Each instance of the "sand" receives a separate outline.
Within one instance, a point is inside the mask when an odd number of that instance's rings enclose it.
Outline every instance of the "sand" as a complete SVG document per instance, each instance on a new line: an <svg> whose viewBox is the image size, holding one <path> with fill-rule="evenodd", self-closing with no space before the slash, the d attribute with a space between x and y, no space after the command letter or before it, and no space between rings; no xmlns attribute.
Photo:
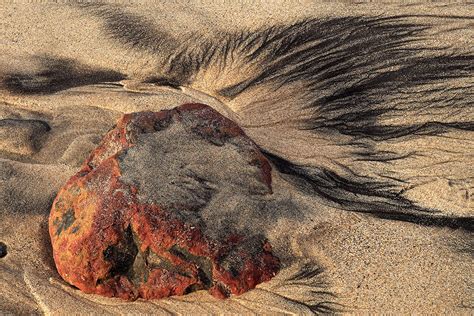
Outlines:
<svg viewBox="0 0 474 316"><path fill-rule="evenodd" d="M309 197L289 184L274 167L273 172L273 198L266 202L265 214L247 213L245 224L266 234L283 264L281 272L272 280L243 295L224 300L217 300L204 291L160 300L128 302L84 294L62 281L54 267L48 233L47 221L52 202L59 188L76 172L83 161L122 114L136 111L169 109L187 102L204 102L237 122L257 144L288 159L302 163L315 162L314 144L320 140L305 138L305 131L295 131L287 118L306 114L296 111L284 102L273 107L255 105L242 109L239 104L253 95L244 95L239 102L216 98L212 90L213 78L205 78L191 87L175 88L141 82L156 69L156 56L150 53L124 48L100 36L102 28L98 17L85 16L74 4L3 2L0 6L0 75L14 72L35 73L42 65L31 56L56 55L78 61L69 71L81 68L110 69L127 75L126 79L111 84L114 74L103 74L103 82L62 89L51 94L14 94L4 89L0 91L0 241L7 245L8 254L0 260L0 313L25 314L152 314L310 314L314 312L457 314L470 314L474 305L472 269L472 236L450 228L423 226L407 222L381 220L365 214L344 211L316 197ZM426 14L446 16L465 16L472 13L467 4L386 4L300 1L296 4L284 1L211 1L159 3L149 1L127 5L127 10L144 16L176 36L195 30L208 33L287 22L306 16L325 17L352 14ZM472 183L458 183L472 198L466 202L434 182L421 187L411 194L431 206L448 207L454 215L473 216ZM469 51L473 34L467 19L442 19L433 42L459 46ZM473 179L472 156L466 156L458 165ZM283 89L271 96L284 101L291 93ZM444 199L429 198L438 190ZM225 83L237 81L234 77L220 79ZM220 204L237 202L220 197ZM332 155L328 144L324 150L326 155Z"/></svg>

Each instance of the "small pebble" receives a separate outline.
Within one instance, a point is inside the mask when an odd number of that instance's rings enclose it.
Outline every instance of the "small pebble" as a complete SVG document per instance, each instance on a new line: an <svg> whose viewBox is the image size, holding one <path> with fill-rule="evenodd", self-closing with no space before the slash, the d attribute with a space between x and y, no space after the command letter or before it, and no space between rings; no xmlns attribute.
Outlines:
<svg viewBox="0 0 474 316"><path fill-rule="evenodd" d="M2 258L6 256L7 254L7 245L5 243L1 242L0 243L0 258Z"/></svg>

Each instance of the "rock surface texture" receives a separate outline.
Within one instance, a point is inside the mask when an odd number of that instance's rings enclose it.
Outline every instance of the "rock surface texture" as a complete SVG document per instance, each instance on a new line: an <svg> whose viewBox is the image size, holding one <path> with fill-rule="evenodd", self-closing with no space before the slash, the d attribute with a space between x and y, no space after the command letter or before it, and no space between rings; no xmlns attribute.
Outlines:
<svg viewBox="0 0 474 316"><path fill-rule="evenodd" d="M279 269L279 259L273 255L269 242L262 236L245 230L247 218L238 211L249 196L266 196L271 194L271 167L258 148L237 125L206 105L198 104L186 104L174 109L157 112L141 112L124 115L85 162L82 168L59 192L53 204L49 221L49 228L57 270L64 280L85 292L132 300L140 297L150 299L185 294L206 288L214 297L225 298L232 294L240 294L273 277Z"/></svg>

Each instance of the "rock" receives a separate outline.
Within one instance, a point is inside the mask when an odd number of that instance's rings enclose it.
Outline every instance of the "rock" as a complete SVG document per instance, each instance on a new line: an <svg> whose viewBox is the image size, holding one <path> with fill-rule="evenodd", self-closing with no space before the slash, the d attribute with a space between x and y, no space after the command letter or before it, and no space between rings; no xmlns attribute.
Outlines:
<svg viewBox="0 0 474 316"><path fill-rule="evenodd" d="M64 280L85 292L132 300L138 298L152 299L185 294L198 290L207 290L216 297L223 298L250 290L260 283L271 279L279 270L279 260L272 252L269 242L262 236L246 229L246 223L253 220L232 212L234 203L227 203L230 196L242 205L249 196L265 196L271 194L271 166L256 146L237 125L206 105L198 104L186 104L171 110L156 112L141 112L124 115L85 162L81 170L67 182L57 195L51 210L49 228L57 270Z"/></svg>

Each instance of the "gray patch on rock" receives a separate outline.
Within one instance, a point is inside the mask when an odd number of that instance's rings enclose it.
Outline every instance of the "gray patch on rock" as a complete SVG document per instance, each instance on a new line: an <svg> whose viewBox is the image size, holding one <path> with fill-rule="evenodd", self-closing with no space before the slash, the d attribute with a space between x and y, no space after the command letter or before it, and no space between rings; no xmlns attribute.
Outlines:
<svg viewBox="0 0 474 316"><path fill-rule="evenodd" d="M74 210L71 208L66 211L63 215L61 219L57 218L55 220L53 224L57 227L56 234L56 235L60 235L62 231L66 230L67 229L74 223L76 219L74 215Z"/></svg>
<svg viewBox="0 0 474 316"><path fill-rule="evenodd" d="M247 225L248 221L258 220L267 216L254 216L261 212L268 212L267 202L269 189L261 179L261 169L248 163L249 159L244 155L251 150L244 147L254 144L246 140L238 141L242 136L234 137L233 141L217 146L187 129L180 123L175 123L163 131L139 135L136 143L119 157L122 174L121 179L124 183L138 187L138 199L140 203L153 204L172 210L185 221L191 224L201 222L210 232L221 231L228 226L244 229L255 224Z"/></svg>

